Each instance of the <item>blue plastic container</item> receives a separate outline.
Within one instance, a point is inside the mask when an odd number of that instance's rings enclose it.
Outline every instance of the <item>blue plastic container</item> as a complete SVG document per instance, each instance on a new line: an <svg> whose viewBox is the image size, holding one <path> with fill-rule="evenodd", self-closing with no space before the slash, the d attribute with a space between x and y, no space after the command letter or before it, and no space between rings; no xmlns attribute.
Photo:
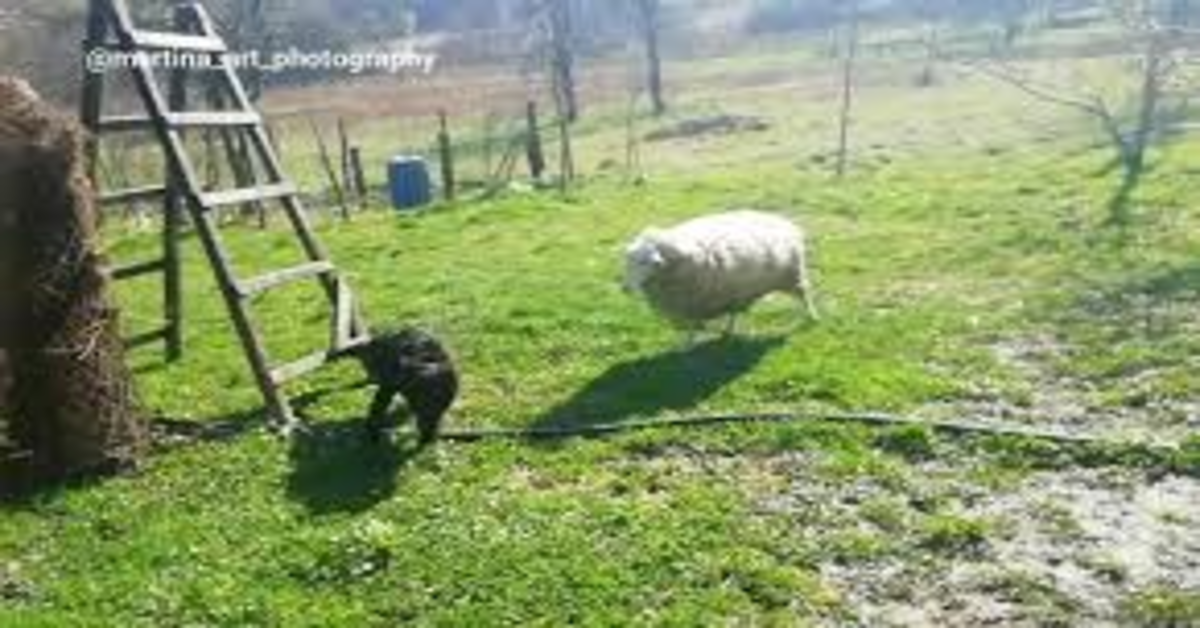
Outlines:
<svg viewBox="0 0 1200 628"><path fill-rule="evenodd" d="M394 207L398 210L410 210L422 207L429 204L432 200L433 192L431 179L428 165L424 158L417 156L397 156L390 161L388 169L389 187Z"/></svg>

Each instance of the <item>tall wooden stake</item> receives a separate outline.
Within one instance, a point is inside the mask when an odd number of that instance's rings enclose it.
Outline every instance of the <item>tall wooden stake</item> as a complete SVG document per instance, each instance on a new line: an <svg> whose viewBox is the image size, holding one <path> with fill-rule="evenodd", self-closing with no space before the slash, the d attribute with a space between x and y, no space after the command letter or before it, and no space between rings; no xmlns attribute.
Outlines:
<svg viewBox="0 0 1200 628"><path fill-rule="evenodd" d="M339 117L337 121L337 128L339 151L339 162L342 179L342 189L346 191L347 196L354 195L361 210L364 200L357 190L351 156L351 144L344 118Z"/></svg>
<svg viewBox="0 0 1200 628"><path fill-rule="evenodd" d="M560 189L565 192L570 183L575 179L576 174L571 134L570 129L570 123L566 116L560 116L559 121L560 149Z"/></svg>
<svg viewBox="0 0 1200 628"><path fill-rule="evenodd" d="M439 120L439 133L438 137L440 156L443 196L446 201L453 201L456 195L455 167L452 141L449 130L448 117L445 110L440 110L438 114Z"/></svg>
<svg viewBox="0 0 1200 628"><path fill-rule="evenodd" d="M336 173L328 147L318 126L314 120L310 119L309 124L317 145L320 160L330 184L343 219L349 221L351 214L347 198L340 179Z"/></svg>
<svg viewBox="0 0 1200 628"><path fill-rule="evenodd" d="M352 146L349 152L349 163L352 174L353 183L356 194L360 200L360 204L365 208L367 202L369 191L362 159L362 151L360 147Z"/></svg>
<svg viewBox="0 0 1200 628"><path fill-rule="evenodd" d="M546 168L546 163L542 141L538 110L536 102L528 101L526 111L526 150L530 173L535 181L542 181Z"/></svg>
<svg viewBox="0 0 1200 628"><path fill-rule="evenodd" d="M856 66L859 42L859 0L850 0L848 11L849 18L846 26L847 30L843 61L842 92L839 126L839 139L836 172L838 178L844 178L848 168L850 131L854 102L854 87Z"/></svg>

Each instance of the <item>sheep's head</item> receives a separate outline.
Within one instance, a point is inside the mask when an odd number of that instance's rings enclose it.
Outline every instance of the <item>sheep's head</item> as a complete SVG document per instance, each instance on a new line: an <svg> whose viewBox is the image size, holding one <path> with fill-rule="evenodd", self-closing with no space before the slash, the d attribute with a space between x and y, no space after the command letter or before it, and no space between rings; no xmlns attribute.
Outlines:
<svg viewBox="0 0 1200 628"><path fill-rule="evenodd" d="M661 267L665 265L665 259L659 249L657 238L658 231L653 228L642 233L625 249L625 272L623 287L626 293L633 294L640 293L646 284Z"/></svg>
<svg viewBox="0 0 1200 628"><path fill-rule="evenodd" d="M663 230L651 228L639 235L626 249L624 287L627 293L641 293L649 282L662 271L670 266L684 254L676 244L670 241Z"/></svg>

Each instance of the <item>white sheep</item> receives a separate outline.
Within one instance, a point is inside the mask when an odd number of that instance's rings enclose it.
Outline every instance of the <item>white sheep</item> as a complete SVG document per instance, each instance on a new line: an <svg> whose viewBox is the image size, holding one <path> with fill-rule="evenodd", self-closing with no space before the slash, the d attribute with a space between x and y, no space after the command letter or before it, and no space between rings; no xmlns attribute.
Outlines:
<svg viewBox="0 0 1200 628"><path fill-rule="evenodd" d="M678 327L694 332L713 319L728 316L727 334L734 332L738 315L768 295L779 291L800 299L812 320L818 319L806 259L805 237L801 229L783 217L761 212L742 210L696 219L666 230L651 228L639 235L626 249L625 291L642 295L653 308Z"/></svg>

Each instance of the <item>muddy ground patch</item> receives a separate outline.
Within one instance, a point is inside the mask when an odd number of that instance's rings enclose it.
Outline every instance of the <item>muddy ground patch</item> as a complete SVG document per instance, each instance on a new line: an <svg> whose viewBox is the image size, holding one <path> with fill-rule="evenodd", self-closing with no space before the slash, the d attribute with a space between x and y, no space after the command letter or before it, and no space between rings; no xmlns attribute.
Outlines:
<svg viewBox="0 0 1200 628"><path fill-rule="evenodd" d="M764 514L788 520L790 536L807 541L824 583L841 596L847 614L829 625L900 626L1035 626L1200 625L1200 561L1200 481L1186 477L1160 476L1119 468L1039 472L1005 477L969 463L931 462L904 470L839 478L827 473L829 462L809 455L786 456L750 465L790 477L786 483L755 484L787 487L753 497Z"/></svg>

